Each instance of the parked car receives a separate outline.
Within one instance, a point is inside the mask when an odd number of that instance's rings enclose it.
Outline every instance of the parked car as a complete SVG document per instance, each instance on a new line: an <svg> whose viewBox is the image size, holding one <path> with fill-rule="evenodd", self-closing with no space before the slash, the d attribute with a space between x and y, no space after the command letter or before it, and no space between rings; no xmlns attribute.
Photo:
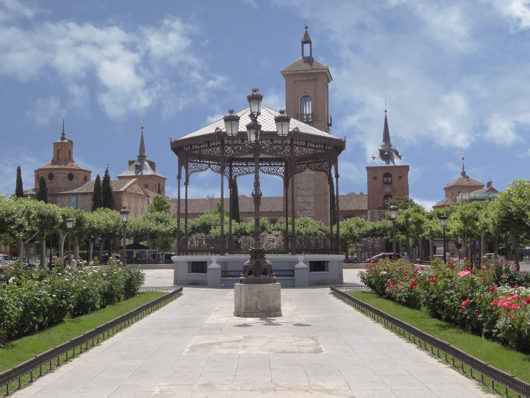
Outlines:
<svg viewBox="0 0 530 398"><path fill-rule="evenodd" d="M2 253L0 253L0 266L8 266L12 264L13 264L14 261L13 260L9 255Z"/></svg>
<svg viewBox="0 0 530 398"><path fill-rule="evenodd" d="M400 254L392 252L384 252L376 255L366 260L367 263L376 263L385 259L396 260L401 258Z"/></svg>

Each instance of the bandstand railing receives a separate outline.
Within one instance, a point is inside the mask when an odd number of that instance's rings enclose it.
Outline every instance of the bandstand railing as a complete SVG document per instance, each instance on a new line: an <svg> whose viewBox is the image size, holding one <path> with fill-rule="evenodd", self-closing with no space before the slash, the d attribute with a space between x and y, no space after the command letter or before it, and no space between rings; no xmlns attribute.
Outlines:
<svg viewBox="0 0 530 398"><path fill-rule="evenodd" d="M180 239L179 250L179 254L185 255L194 254L248 254L254 243L252 236L232 236L232 238L224 237L214 237L203 234L197 234L189 237ZM290 236L287 241L284 237L275 235L264 235L262 239L262 247L266 253L273 254L282 254L311 253L326 254L341 253L329 236L298 236L294 237Z"/></svg>

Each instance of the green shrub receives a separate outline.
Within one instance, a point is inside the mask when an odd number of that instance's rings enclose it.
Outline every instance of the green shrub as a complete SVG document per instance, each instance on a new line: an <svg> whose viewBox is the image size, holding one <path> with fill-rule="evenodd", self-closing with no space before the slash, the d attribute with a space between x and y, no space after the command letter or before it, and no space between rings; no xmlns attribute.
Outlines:
<svg viewBox="0 0 530 398"><path fill-rule="evenodd" d="M472 270L457 267L453 264L445 264L439 261L434 261L431 268L423 271L414 269L414 266L403 261L384 261L369 266L366 272L361 273L361 280L377 294L413 308L423 307L434 317L455 324L468 331L494 339L525 353L530 352L530 295L529 280L526 275L520 275L503 267L481 270Z"/></svg>
<svg viewBox="0 0 530 398"><path fill-rule="evenodd" d="M143 272L136 270L129 270L118 263L114 263L109 266L99 267L89 267L78 270L74 270L58 267L51 271L32 270L17 264L8 271L8 283L0 285L0 340L6 340L17 338L46 328L62 321L68 316L74 317L86 314L122 300L136 295L143 282Z"/></svg>

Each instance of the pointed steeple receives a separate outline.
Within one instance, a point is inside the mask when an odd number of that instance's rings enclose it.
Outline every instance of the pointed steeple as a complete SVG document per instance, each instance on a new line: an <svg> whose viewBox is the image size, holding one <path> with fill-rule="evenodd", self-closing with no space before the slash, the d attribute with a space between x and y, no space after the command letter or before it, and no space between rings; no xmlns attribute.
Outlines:
<svg viewBox="0 0 530 398"><path fill-rule="evenodd" d="M392 147L389 129L388 123L387 110L385 109L384 125L383 134L383 141L379 148L379 155L380 159L386 163L387 165L391 163L395 165L395 158L401 159L401 155L400 155L398 150Z"/></svg>
<svg viewBox="0 0 530 398"><path fill-rule="evenodd" d="M462 161L461 174L462 177L466 178L468 177L465 170L465 159L466 158L462 157Z"/></svg>
<svg viewBox="0 0 530 398"><path fill-rule="evenodd" d="M312 52L312 42L310 36L308 32L308 27L306 24L304 33L301 42L301 52L302 58L303 60L311 63L313 61ZM309 54L306 54L306 50L308 50Z"/></svg>
<svg viewBox="0 0 530 398"><path fill-rule="evenodd" d="M385 109L384 125L383 136L383 144L388 146L391 147L391 142L389 129L387 117L387 110Z"/></svg>
<svg viewBox="0 0 530 398"><path fill-rule="evenodd" d="M61 136L60 140L63 141L67 140L66 139L65 132L65 128L64 117L62 120L62 125Z"/></svg>
<svg viewBox="0 0 530 398"><path fill-rule="evenodd" d="M144 127L142 124L141 129L141 134L139 148L138 159L141 160L143 159L144 161L146 158L146 153L144 139Z"/></svg>

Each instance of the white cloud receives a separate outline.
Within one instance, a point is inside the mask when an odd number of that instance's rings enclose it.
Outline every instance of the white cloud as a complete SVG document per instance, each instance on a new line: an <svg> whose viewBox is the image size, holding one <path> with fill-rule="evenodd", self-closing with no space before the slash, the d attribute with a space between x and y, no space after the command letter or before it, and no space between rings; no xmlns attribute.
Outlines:
<svg viewBox="0 0 530 398"><path fill-rule="evenodd" d="M470 31L470 22L460 5L452 4L442 4L431 1L430 2L414 0L406 2L417 14L424 22L432 36L447 47L461 51L465 51L473 48L474 44Z"/></svg>
<svg viewBox="0 0 530 398"><path fill-rule="evenodd" d="M516 29L525 30L530 28L530 0L491 0L494 6L502 15L510 20L514 24Z"/></svg>
<svg viewBox="0 0 530 398"><path fill-rule="evenodd" d="M512 145L516 140L517 142L518 137L515 131L515 124L513 120L507 119L497 114L493 114L489 119L487 123L487 127L486 136L493 142L499 145L503 145L508 146Z"/></svg>
<svg viewBox="0 0 530 398"><path fill-rule="evenodd" d="M368 159L375 152L381 140L384 107L388 102L391 135L394 143L407 159L407 147L425 143L463 151L476 142L486 140L496 144L513 145L522 138L524 128L530 127L530 116L527 108L530 86L520 83L530 80L527 62L513 63L513 52L507 49L506 57L499 57L498 45L505 45L504 41L496 43L490 40L502 40L495 30L499 25L499 5L513 16L519 16L520 24L526 26L526 17L530 25L530 0L478 0L467 2L452 0L412 0L360 1L332 0L326 3L316 0L275 0L278 4L296 9L314 28L311 32L314 42L323 38L332 44L336 59L331 67L334 79L330 90L338 109L349 109L334 115L334 130L341 134L347 133L351 141L364 147Z"/></svg>
<svg viewBox="0 0 530 398"><path fill-rule="evenodd" d="M194 32L185 22L175 17L168 17L158 25L141 27L136 31L127 31L116 25L101 26L64 21L34 23L30 28L13 23L0 27L0 51L3 55L0 73L24 81L36 79L52 70L77 104L86 103L90 93L86 87L94 79L96 83L93 93L99 104L112 119L121 119L131 113L141 114L153 106L163 104L162 112L166 116L181 110L193 101L204 101L212 91L222 89L225 82L224 78L209 71L194 48ZM168 74L173 77L168 81Z"/></svg>
<svg viewBox="0 0 530 398"><path fill-rule="evenodd" d="M18 0L0 0L0 22L3 22L7 21L21 18L26 19L30 19L34 17L37 12L37 10L25 4Z"/></svg>
<svg viewBox="0 0 530 398"><path fill-rule="evenodd" d="M50 96L52 97L39 98L35 100L31 108L28 112L28 116L32 118L37 125L42 126L48 126L51 124L56 124L59 120L65 116L64 107L59 98L55 96Z"/></svg>

